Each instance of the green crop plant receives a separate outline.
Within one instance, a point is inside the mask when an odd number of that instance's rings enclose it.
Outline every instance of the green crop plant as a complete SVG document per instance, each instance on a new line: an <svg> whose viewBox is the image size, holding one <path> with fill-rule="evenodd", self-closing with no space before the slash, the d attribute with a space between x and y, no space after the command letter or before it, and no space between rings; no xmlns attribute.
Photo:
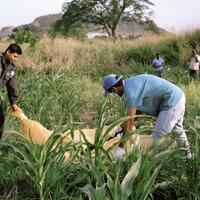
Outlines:
<svg viewBox="0 0 200 200"><path fill-rule="evenodd" d="M189 160L182 164L185 176L182 176L181 179L182 184L188 192L188 199L191 200L196 200L200 199L200 181L198 177L200 176L200 145L199 141L200 137L200 134L198 129L192 126L191 127L190 131L193 132L194 136L193 138L192 155L193 155L192 159Z"/></svg>
<svg viewBox="0 0 200 200"><path fill-rule="evenodd" d="M68 172L68 167L73 160L75 156L73 156L68 160L66 160L65 155L66 152L73 148L70 143L65 145L61 144L55 144L61 138L61 134L53 134L44 145L39 146L34 144L30 141L25 138L19 133L16 133L18 136L17 142L8 141L6 140L0 143L1 150L9 148L10 153L8 157L4 157L3 162L7 162L17 166L20 171L23 171L27 178L31 183L33 188L37 191L39 196L41 200L45 200L49 198L54 199L61 199L63 192L61 185L63 180L66 176Z"/></svg>

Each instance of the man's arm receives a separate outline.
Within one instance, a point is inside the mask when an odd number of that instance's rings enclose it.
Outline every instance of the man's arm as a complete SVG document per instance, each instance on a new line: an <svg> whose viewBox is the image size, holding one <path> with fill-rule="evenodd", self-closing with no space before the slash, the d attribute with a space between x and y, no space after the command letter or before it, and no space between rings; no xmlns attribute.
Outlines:
<svg viewBox="0 0 200 200"><path fill-rule="evenodd" d="M154 60L153 60L152 64L154 68L160 67L163 66L164 67L165 62L163 58L160 58L158 61Z"/></svg>
<svg viewBox="0 0 200 200"><path fill-rule="evenodd" d="M8 96L12 110L15 112L16 111L21 111L21 109L16 103L17 98L18 96L16 86L16 79L15 74L6 84L8 95Z"/></svg>
<svg viewBox="0 0 200 200"><path fill-rule="evenodd" d="M199 55L195 55L196 64L197 63L199 63L200 61L200 56Z"/></svg>
<svg viewBox="0 0 200 200"><path fill-rule="evenodd" d="M6 84L8 94L9 102L10 100L10 105L16 104L16 103L18 96L16 86L16 79L15 74L13 77L8 80Z"/></svg>
<svg viewBox="0 0 200 200"><path fill-rule="evenodd" d="M135 120L134 119L130 119L126 121L121 125L121 127L124 133L128 133L132 131L133 126L135 125ZM127 112L126 115L127 116L135 116L136 115L136 111L137 111L135 107L130 108Z"/></svg>
<svg viewBox="0 0 200 200"><path fill-rule="evenodd" d="M154 59L152 63L153 68L156 68L157 66L156 62L155 61Z"/></svg>
<svg viewBox="0 0 200 200"><path fill-rule="evenodd" d="M163 59L162 59L162 64L163 68L165 64L165 60Z"/></svg>

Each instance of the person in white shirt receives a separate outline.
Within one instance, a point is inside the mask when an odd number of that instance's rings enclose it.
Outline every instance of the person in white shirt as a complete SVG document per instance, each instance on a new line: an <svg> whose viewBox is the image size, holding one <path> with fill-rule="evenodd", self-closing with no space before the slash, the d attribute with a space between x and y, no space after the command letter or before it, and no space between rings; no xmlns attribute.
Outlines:
<svg viewBox="0 0 200 200"><path fill-rule="evenodd" d="M153 66L157 75L160 77L161 77L161 73L163 72L164 68L164 60L161 56L160 58L160 54L158 53L156 53L156 59L155 57L152 63Z"/></svg>
<svg viewBox="0 0 200 200"><path fill-rule="evenodd" d="M200 60L200 56L197 54L196 50L192 50L192 52L188 60L189 64L188 63L189 67L189 72L191 77L194 78L195 78L199 71Z"/></svg>

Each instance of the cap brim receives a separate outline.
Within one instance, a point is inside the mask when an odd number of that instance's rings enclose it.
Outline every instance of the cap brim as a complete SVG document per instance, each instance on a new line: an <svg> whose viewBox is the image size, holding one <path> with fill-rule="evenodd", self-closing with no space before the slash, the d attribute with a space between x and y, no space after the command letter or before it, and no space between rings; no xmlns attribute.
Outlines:
<svg viewBox="0 0 200 200"><path fill-rule="evenodd" d="M119 76L117 80L116 79L116 83L120 81L123 77L124 76Z"/></svg>

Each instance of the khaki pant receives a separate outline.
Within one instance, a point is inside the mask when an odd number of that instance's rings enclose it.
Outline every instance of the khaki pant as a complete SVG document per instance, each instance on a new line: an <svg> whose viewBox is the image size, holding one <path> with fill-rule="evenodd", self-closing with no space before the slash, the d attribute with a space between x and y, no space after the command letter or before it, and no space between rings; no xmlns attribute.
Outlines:
<svg viewBox="0 0 200 200"><path fill-rule="evenodd" d="M187 155L190 159L191 155L191 154L188 141L187 136L183 127L183 123L185 110L185 95L183 95L181 99L179 101L175 106L168 110L161 110L158 116L155 128L153 132L152 137L154 139L159 138L167 134L171 133L173 129L177 133L176 138L177 143L182 146L184 146L187 150Z"/></svg>

